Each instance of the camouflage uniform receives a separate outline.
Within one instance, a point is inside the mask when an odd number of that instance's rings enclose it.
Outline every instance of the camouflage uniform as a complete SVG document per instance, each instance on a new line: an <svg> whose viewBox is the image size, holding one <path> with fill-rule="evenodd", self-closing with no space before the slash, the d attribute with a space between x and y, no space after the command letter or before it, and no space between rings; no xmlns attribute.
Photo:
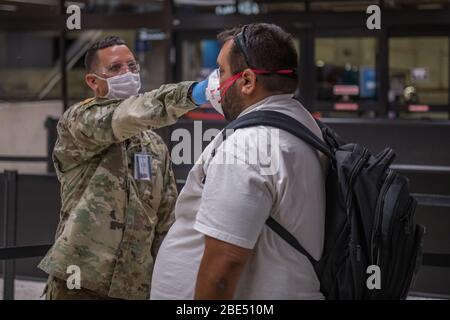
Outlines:
<svg viewBox="0 0 450 320"><path fill-rule="evenodd" d="M50 275L63 280L68 278L67 267L74 264L81 269L81 287L112 298L135 299L148 299L155 253L172 222L173 210L177 195L176 186L167 149L161 138L148 129L171 125L182 115L195 107L187 93L194 82L183 82L179 84L163 85L158 89L123 100L92 99L73 106L66 111L58 123L58 137L53 154L53 160L61 187L62 208L54 245L38 266ZM151 153L151 181L135 181L133 174L134 154L142 151Z"/></svg>
<svg viewBox="0 0 450 320"><path fill-rule="evenodd" d="M112 298L84 288L76 289L71 290L67 288L66 280L62 280L53 276L49 276L49 277L45 291L45 296L46 300L117 300L114 298Z"/></svg>

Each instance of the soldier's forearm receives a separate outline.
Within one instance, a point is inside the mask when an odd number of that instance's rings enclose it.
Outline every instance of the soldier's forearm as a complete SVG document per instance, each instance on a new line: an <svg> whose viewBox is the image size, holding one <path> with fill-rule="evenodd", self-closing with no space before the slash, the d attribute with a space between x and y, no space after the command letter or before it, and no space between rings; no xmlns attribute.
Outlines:
<svg viewBox="0 0 450 320"><path fill-rule="evenodd" d="M140 132L145 130L158 128L170 125L176 122L179 117L196 107L188 95L190 87L196 82L187 81L176 84L166 84L155 90L126 99L117 106L114 112L112 120L112 128L115 136L120 142L135 135Z"/></svg>

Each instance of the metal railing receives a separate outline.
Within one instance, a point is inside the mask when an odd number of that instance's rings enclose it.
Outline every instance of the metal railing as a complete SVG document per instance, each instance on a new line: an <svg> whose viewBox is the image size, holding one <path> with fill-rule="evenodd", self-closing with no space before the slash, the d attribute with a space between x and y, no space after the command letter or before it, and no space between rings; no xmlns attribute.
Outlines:
<svg viewBox="0 0 450 320"><path fill-rule="evenodd" d="M18 180L18 171L4 171L4 192L3 197L4 201L3 238L3 248L0 248L0 261L2 261L4 282L3 283L3 300L14 300L14 284L16 273L15 259L44 256L51 246L50 244L16 247L17 217L17 202L18 196L17 192Z"/></svg>

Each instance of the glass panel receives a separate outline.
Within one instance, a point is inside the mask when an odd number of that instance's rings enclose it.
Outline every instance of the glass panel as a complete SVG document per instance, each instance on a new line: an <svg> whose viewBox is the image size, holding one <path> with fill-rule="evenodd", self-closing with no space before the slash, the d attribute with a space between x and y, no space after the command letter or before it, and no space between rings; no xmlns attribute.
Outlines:
<svg viewBox="0 0 450 320"><path fill-rule="evenodd" d="M61 72L59 32L42 31L36 32L0 32L0 156L18 156L45 157L47 153L47 130L45 125L47 117L58 118L62 112ZM4 170L17 170L21 173L43 173L47 171L45 162L0 161L0 173Z"/></svg>
<svg viewBox="0 0 450 320"><path fill-rule="evenodd" d="M70 32L68 35L68 52L72 58L68 62L68 89L70 104L74 103L92 96L92 92L85 82L84 78L85 74L84 59L85 52L94 42L113 35L118 36L125 40L128 46L134 53L141 68L140 72L142 85L141 92L149 91L158 87L165 82L166 71L164 62L167 56L164 40L166 35L157 30L139 29L141 30L93 30L77 32Z"/></svg>
<svg viewBox="0 0 450 320"><path fill-rule="evenodd" d="M214 39L202 39L204 40L192 41L182 41L182 51L183 55L181 64L182 68L182 80L200 80L210 74L217 66L216 60L220 49L220 45L218 41Z"/></svg>
<svg viewBox="0 0 450 320"><path fill-rule="evenodd" d="M390 79L389 102L397 104L414 104L447 105L449 101L449 41L447 37L419 37L415 38L392 38L389 42L389 75ZM424 112L426 106L421 106ZM419 109L410 111L421 111Z"/></svg>
<svg viewBox="0 0 450 320"><path fill-rule="evenodd" d="M372 38L318 38L315 43L315 50L317 94L317 100L347 102L351 102L365 100L376 100L376 73L375 69L376 51L376 41Z"/></svg>
<svg viewBox="0 0 450 320"><path fill-rule="evenodd" d="M38 32L0 32L0 101L18 101L37 100L60 99L61 96L59 38L59 32L50 32L40 31Z"/></svg>

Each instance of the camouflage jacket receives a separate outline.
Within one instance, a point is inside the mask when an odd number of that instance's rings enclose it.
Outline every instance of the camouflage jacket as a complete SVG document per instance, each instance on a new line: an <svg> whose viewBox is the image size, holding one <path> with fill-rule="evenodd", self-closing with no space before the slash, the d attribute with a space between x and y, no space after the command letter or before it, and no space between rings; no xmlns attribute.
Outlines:
<svg viewBox="0 0 450 320"><path fill-rule="evenodd" d="M172 223L174 206L177 195L176 186L167 149L161 138L148 129L171 125L183 114L196 107L188 97L188 92L193 82L184 83L164 85L158 89L123 100L92 99L73 106L66 111L58 123L58 138L52 156L61 188L62 207L54 244L39 265L42 270L63 280L68 278L68 267L72 265L79 266L81 273L81 287L116 298L133 299L148 299L155 253L163 237ZM133 173L134 153L144 151L151 154L151 181L135 181Z"/></svg>

